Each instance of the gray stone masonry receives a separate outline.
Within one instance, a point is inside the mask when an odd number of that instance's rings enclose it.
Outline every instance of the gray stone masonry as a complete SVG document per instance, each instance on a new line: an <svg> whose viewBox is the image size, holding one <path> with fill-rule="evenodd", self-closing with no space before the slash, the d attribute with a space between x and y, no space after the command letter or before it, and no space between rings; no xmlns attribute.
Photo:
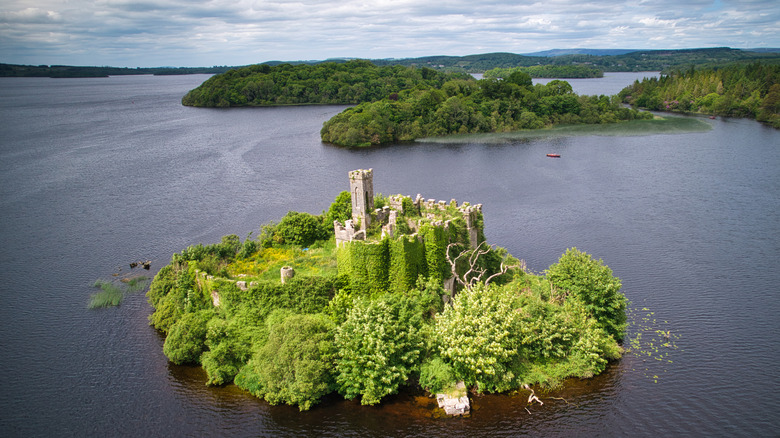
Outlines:
<svg viewBox="0 0 780 438"><path fill-rule="evenodd" d="M456 396L440 393L436 395L438 406L445 410L445 414L453 416L458 415L465 415L470 413L470 403L466 391L465 383L461 381L456 384L456 392L461 396Z"/></svg>
<svg viewBox="0 0 780 438"><path fill-rule="evenodd" d="M283 284L288 280L294 277L295 273L293 267L289 266L283 266L280 270L281 279L281 283Z"/></svg>
<svg viewBox="0 0 780 438"><path fill-rule="evenodd" d="M353 223L360 224L359 229L366 230L370 224L371 217L370 214L374 209L373 174L373 169L364 170L363 168L349 172L351 200L352 202L352 217Z"/></svg>
<svg viewBox="0 0 780 438"><path fill-rule="evenodd" d="M334 220L334 231L336 240L337 248L341 246L345 242L349 242L355 240L365 240L366 235L364 230L355 230L352 220L347 220L343 226L338 220Z"/></svg>

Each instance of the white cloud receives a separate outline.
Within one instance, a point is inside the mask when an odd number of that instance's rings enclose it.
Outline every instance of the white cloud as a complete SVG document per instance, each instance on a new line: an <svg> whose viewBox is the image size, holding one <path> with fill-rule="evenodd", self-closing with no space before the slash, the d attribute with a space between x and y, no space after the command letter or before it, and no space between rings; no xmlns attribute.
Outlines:
<svg viewBox="0 0 780 438"><path fill-rule="evenodd" d="M59 21L60 17L59 13L55 11L46 10L34 7L29 7L24 9L15 11L4 11L0 12L0 23L6 24L17 23L49 23Z"/></svg>
<svg viewBox="0 0 780 438"><path fill-rule="evenodd" d="M406 0L354 0L332 1L304 0L99 0L95 1L79 0L7 0L0 8L0 62L145 66L164 65L240 65L271 60L322 59L342 56L375 58L420 56L441 54L460 55L498 51L521 53L556 48L577 47L650 49L723 46L780 46L780 10L773 0L691 0L682 5L678 1L664 0L643 1L623 0L574 2L569 0L525 1L495 0L454 0L441 4Z"/></svg>

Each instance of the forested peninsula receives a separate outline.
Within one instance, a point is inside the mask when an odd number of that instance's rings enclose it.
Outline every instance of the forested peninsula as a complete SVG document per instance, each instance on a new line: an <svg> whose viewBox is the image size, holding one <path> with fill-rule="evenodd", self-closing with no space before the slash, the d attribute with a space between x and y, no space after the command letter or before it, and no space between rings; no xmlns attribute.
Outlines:
<svg viewBox="0 0 780 438"><path fill-rule="evenodd" d="M622 90L619 95L623 101L637 107L661 111L681 112L752 118L780 129L780 65L767 65L760 63L746 64L696 70L692 68L656 78L647 78Z"/></svg>
<svg viewBox="0 0 780 438"><path fill-rule="evenodd" d="M577 96L567 82L556 80L544 85L533 85L531 76L524 71L514 70L504 78L490 78L479 80L463 73L443 73L426 67L418 68L395 66L378 67L367 61L350 61L344 64L332 63L309 65L250 66L212 77L183 97L183 105L215 107L297 104L356 104L326 122L320 132L323 141L343 146L368 146L416 139L423 137L470 133L481 133L537 129L558 124L606 123L653 117L649 114L623 107L618 99L605 96Z"/></svg>
<svg viewBox="0 0 780 438"><path fill-rule="evenodd" d="M350 190L341 193L321 216L291 211L278 222L263 226L258 237L225 236L219 244L190 246L176 255L156 275L147 294L154 311L149 322L165 336L163 352L175 364L198 364L206 370L209 386L233 383L272 404L291 404L307 411L327 395L336 393L348 399L359 399L363 405L375 405L404 386L420 387L432 393L454 394L465 398L464 386L477 393L507 392L535 385L556 386L569 377L587 378L603 372L609 360L620 358L623 350L619 344L625 333L627 300L620 290L621 282L604 263L572 247L542 275L529 272L522 261L484 240L482 205L373 194L371 169L350 171Z"/></svg>

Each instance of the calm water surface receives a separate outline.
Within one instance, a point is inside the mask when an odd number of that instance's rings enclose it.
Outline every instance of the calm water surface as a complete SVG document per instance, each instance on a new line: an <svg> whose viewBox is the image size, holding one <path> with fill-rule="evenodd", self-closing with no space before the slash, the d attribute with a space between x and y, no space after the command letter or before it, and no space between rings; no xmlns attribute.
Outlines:
<svg viewBox="0 0 780 438"><path fill-rule="evenodd" d="M447 436L452 435L533 436L776 436L780 427L779 270L780 234L780 132L747 120L707 120L714 129L705 133L627 137L543 138L508 144L415 144L354 151L321 144L318 136L322 123L345 107L333 106L215 110L182 107L180 97L207 77L136 77L95 79L0 78L0 334L0 436ZM320 213L347 184L348 170L374 167L376 191L484 204L487 237L541 272L573 245L603 259L623 281L624 291L637 309L647 308L659 326L681 336L663 361L629 354L592 380L572 381L526 413L525 396L476 396L471 418L436 419L430 398L407 391L372 409L335 397L305 414L290 406L271 406L231 386L210 389L200 368L172 366L162 354L162 338L146 323L151 310L142 293L130 294L118 308L91 311L85 308L95 280L128 270L129 262L151 258L153 271L168 263L171 254L191 244L217 242L223 234L246 234L292 210ZM602 79L572 81L577 92L610 95L645 74L613 74ZM561 153L562 159L546 159L547 152Z"/></svg>

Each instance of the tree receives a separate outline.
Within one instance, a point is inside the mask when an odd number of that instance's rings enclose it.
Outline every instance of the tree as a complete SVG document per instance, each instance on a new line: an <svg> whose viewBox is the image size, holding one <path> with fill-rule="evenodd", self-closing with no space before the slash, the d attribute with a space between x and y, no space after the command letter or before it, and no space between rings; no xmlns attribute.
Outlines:
<svg viewBox="0 0 780 438"><path fill-rule="evenodd" d="M276 227L276 233L281 239L282 243L304 246L308 246L320 239L327 238L319 220L314 216L305 212L300 212L290 211L282 219Z"/></svg>
<svg viewBox="0 0 780 438"><path fill-rule="evenodd" d="M557 263L550 266L546 272L546 277L554 287L569 294L572 298L580 300L602 328L616 340L622 340L627 324L626 308L628 299L620 292L621 284L620 279L614 276L610 268L604 265L602 260L594 260L592 256L575 248L570 248L562 255Z"/></svg>
<svg viewBox="0 0 780 438"><path fill-rule="evenodd" d="M343 224L347 220L352 218L351 194L347 191L342 191L335 199L325 214L325 220L324 227L332 226L334 221L337 220Z"/></svg>
<svg viewBox="0 0 780 438"><path fill-rule="evenodd" d="M517 335L521 318L507 289L478 283L471 288L465 289L456 296L451 307L447 307L443 313L436 321L435 331L439 335L437 341L439 353L446 363L452 364L454 378L463 380L469 385L477 385L479 391L497 392L510 389L515 383L515 376L511 370L511 363L519 358L520 339Z"/></svg>
<svg viewBox="0 0 780 438"><path fill-rule="evenodd" d="M197 312L184 314L181 319L172 326L163 346L163 351L170 361L178 365L186 363L198 363L201 355L206 347L207 325L209 321L214 315L213 310L202 310Z"/></svg>
<svg viewBox="0 0 780 438"><path fill-rule="evenodd" d="M533 83L532 84L532 79L530 75L520 70L512 72L507 78L506 76L505 81L524 87L532 87Z"/></svg>
<svg viewBox="0 0 780 438"><path fill-rule="evenodd" d="M356 300L345 321L337 330L335 339L338 351L336 363L337 375L336 379L339 391L345 398L350 399L360 396L362 405L373 405L379 403L383 397L396 392L398 388L416 370L423 346L423 338L421 334L422 318L420 310L413 299L403 294L385 294L375 300L361 299Z"/></svg>
<svg viewBox="0 0 780 438"><path fill-rule="evenodd" d="M301 411L309 409L323 397L335 389L332 373L334 352L333 337L334 324L325 314L291 314L281 319L269 317L269 331L268 340L263 347L258 350L242 372L245 378L251 375L249 389L256 396L265 398L271 404L285 403L298 406Z"/></svg>

